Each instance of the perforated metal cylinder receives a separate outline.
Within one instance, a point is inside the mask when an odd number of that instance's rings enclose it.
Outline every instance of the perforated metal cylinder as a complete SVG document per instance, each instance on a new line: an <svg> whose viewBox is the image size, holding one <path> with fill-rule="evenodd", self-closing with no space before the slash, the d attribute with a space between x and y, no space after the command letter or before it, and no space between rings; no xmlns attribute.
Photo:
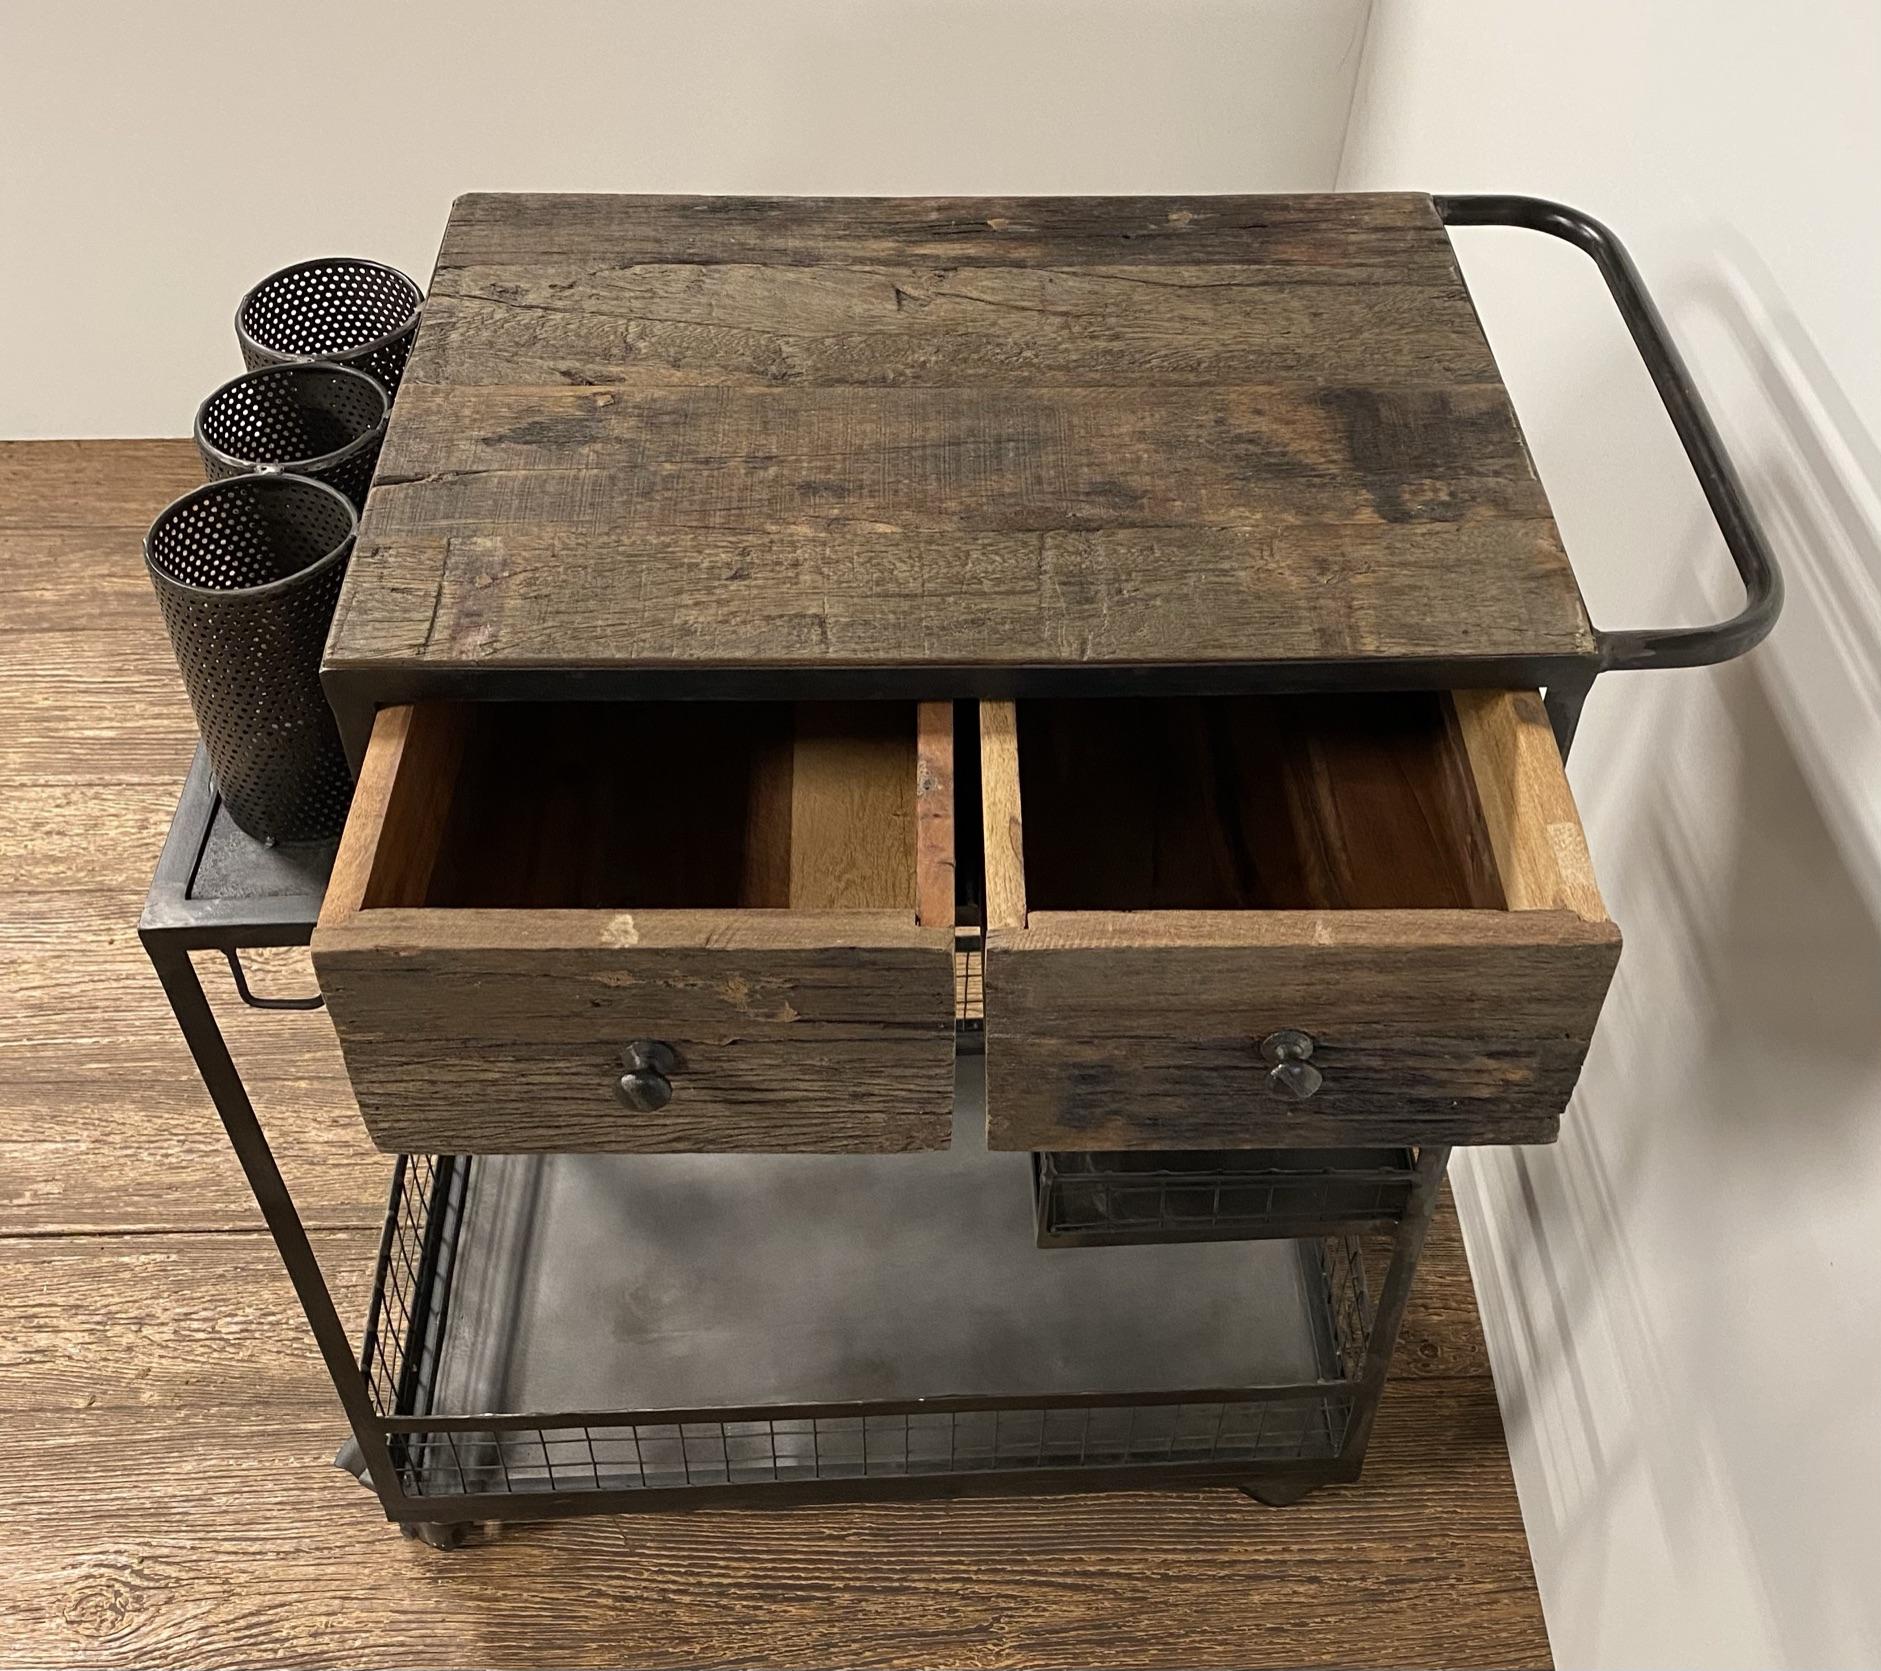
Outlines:
<svg viewBox="0 0 1881 1671"><path fill-rule="evenodd" d="M305 261L271 275L244 296L236 313L236 331L245 363L251 369L273 364L319 361L343 364L373 375L391 395L396 393L416 332L423 293L415 282L395 269L365 259L335 257Z"/></svg>
<svg viewBox="0 0 1881 1671"><path fill-rule="evenodd" d="M382 386L368 374L344 366L314 363L267 366L238 376L211 394L198 410L194 434L207 476L212 480L274 469L307 476L337 488L362 510L384 436L390 402Z"/></svg>
<svg viewBox="0 0 1881 1671"><path fill-rule="evenodd" d="M319 683L319 663L358 524L347 497L324 483L289 474L249 474L211 482L175 500L157 517L146 538L144 554L219 792L238 826L259 839L283 842L329 838L343 827L352 785L338 732Z"/></svg>

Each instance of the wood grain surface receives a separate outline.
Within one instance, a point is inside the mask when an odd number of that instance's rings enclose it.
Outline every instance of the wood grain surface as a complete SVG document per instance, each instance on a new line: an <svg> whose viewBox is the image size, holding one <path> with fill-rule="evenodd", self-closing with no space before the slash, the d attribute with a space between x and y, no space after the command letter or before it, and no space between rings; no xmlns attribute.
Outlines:
<svg viewBox="0 0 1881 1671"><path fill-rule="evenodd" d="M328 654L356 702L428 668L626 667L683 676L703 670L934 669L939 698L974 669L1149 664L1254 667L1297 660L1587 659L1592 634L1546 502L1444 232L1418 195L1063 199L714 199L494 194L460 198L451 215Z"/></svg>
<svg viewBox="0 0 1881 1671"><path fill-rule="evenodd" d="M924 926L954 926L957 912L954 753L954 710L949 702L923 702L916 707L915 900L917 922ZM968 830L969 845L975 832Z"/></svg>
<svg viewBox="0 0 1881 1671"><path fill-rule="evenodd" d="M1438 1214L1363 1480L1276 1511L1220 1489L767 1511L717 1509L505 1527L452 1554L400 1540L356 1482L329 1466L345 1425L241 1177L132 931L193 740L137 554L142 524L197 471L192 447L179 442L0 444L0 548L61 552L41 573L49 619L0 618L1 707L9 737L0 765L0 1025L0 1403L10 1414L0 1465L0 1663L25 1668L559 1666L1030 1666L1547 1665L1548 1651L1454 1213ZM390 1164L366 1143L324 1015L243 1012L212 960L200 965L350 1326L360 1321ZM55 675L96 709L92 728L48 736L33 684ZM276 954L256 970L272 991L305 989L305 954ZM146 713L113 700L126 679L159 693Z"/></svg>
<svg viewBox="0 0 1881 1671"><path fill-rule="evenodd" d="M1487 836L1511 910L1565 910L1595 924L1608 922L1577 808L1561 764L1558 746L1538 693L1524 691L1502 699L1492 692L1458 691L1452 699L1460 737Z"/></svg>

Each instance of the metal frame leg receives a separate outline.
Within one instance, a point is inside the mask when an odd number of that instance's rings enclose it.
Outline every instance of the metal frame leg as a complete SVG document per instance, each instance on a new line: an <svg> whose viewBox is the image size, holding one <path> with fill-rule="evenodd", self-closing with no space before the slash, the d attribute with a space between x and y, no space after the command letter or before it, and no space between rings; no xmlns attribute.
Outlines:
<svg viewBox="0 0 1881 1671"><path fill-rule="evenodd" d="M1451 1152L1450 1146L1428 1145L1420 1148L1411 1199L1397 1230L1366 1349L1358 1399L1344 1453L1356 1470L1363 1460L1394 1357L1399 1334Z"/></svg>
<svg viewBox="0 0 1881 1671"><path fill-rule="evenodd" d="M1341 1480L1359 1479L1375 1420L1395 1355L1396 1345L1451 1154L1450 1146L1426 1145L1419 1150L1410 1198L1393 1235L1391 1252L1366 1345L1350 1424L1337 1459ZM1240 1485L1244 1494L1272 1508L1290 1506L1318 1487L1320 1480L1286 1476L1267 1478L1256 1475Z"/></svg>
<svg viewBox="0 0 1881 1671"><path fill-rule="evenodd" d="M363 1374L315 1254L187 950L146 933L143 941L188 1047L279 1253L365 1462L368 1477L391 1519L405 1505Z"/></svg>

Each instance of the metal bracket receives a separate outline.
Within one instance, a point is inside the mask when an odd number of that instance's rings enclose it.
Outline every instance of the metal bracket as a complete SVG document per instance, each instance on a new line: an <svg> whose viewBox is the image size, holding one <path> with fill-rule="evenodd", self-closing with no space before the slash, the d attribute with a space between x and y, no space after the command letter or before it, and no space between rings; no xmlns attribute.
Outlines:
<svg viewBox="0 0 1881 1671"><path fill-rule="evenodd" d="M324 1008L324 997L319 993L303 998L266 998L256 995L249 987L237 949L224 947L224 954L229 966L236 991L242 1002L249 1007L262 1010L289 1011L315 1011Z"/></svg>
<svg viewBox="0 0 1881 1671"><path fill-rule="evenodd" d="M1736 616L1707 627L1595 631L1602 670L1622 671L1716 665L1744 654L1769 635L1783 602L1783 578L1765 535L1683 360L1625 247L1603 223L1575 209L1543 199L1513 195L1434 196L1435 210L1445 227L1499 225L1539 231L1572 243L1593 259L1613 297L1697 477L1747 593L1745 606Z"/></svg>

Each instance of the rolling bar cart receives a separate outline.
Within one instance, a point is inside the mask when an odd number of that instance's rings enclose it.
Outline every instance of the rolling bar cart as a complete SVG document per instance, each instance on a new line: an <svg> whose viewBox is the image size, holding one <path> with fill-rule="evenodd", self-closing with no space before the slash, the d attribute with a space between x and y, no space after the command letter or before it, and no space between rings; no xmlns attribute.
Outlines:
<svg viewBox="0 0 1881 1671"><path fill-rule="evenodd" d="M325 682L360 781L343 841L271 848L235 827L198 753L159 863L139 932L269 1227L351 1426L355 1468L406 1532L449 1547L470 1523L685 1503L1221 1480L1274 1504L1358 1474L1452 1143L1551 1139L1617 956L1560 767L1598 672L1716 663L1758 643L1781 607L1778 571L1676 352L1619 243L1577 212L1523 198L1074 199L948 202L466 197L456 205L326 654ZM1742 613L1714 628L1599 633L1588 623L1448 248L1447 226L1524 225L1577 243L1604 275L1697 472L1749 594ZM393 1176L364 1340L349 1339L198 972L219 953L244 1004L332 1010L360 1106ZM257 996L240 954L311 943L324 996ZM1342 350L1323 319L1381 335ZM767 835L782 760L786 837ZM708 818L736 822L722 867Z"/></svg>

